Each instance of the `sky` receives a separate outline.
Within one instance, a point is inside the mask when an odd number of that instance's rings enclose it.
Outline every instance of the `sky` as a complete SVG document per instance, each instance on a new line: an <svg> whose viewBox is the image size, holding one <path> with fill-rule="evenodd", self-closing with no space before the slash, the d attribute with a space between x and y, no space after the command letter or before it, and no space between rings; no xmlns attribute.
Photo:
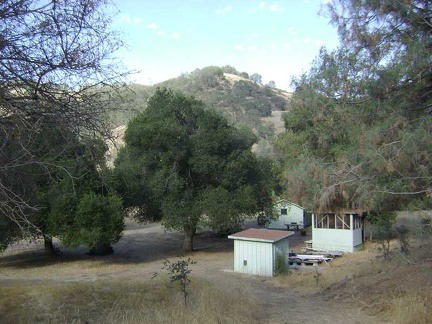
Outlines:
<svg viewBox="0 0 432 324"><path fill-rule="evenodd" d="M277 88L290 90L291 76L298 76L309 69L310 65L322 46L331 50L338 46L337 30L329 24L329 19L317 14L325 0L288 0L282 1L223 0L113 0L119 12L114 21L114 27L124 32L124 40L129 49L116 53L127 69L141 71L131 77L131 81L148 85L152 85L207 66L233 66L238 72L246 72L250 75L257 73L261 75L264 84L274 80Z"/></svg>

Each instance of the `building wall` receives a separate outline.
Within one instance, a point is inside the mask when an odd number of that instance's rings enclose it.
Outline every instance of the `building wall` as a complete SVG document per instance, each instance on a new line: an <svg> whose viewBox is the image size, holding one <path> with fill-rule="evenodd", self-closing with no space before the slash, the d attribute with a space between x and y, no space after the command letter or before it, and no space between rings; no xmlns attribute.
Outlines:
<svg viewBox="0 0 432 324"><path fill-rule="evenodd" d="M315 221L313 221L312 236L312 247L315 249L319 249L339 251L346 252L353 252L361 246L362 242L362 228L353 229L351 226L351 229L320 228L315 228ZM351 224L353 224L353 215L351 215Z"/></svg>
<svg viewBox="0 0 432 324"><path fill-rule="evenodd" d="M360 229L355 229L353 232L353 242L354 250L358 248L358 247L362 245L363 241L363 231L360 227Z"/></svg>
<svg viewBox="0 0 432 324"><path fill-rule="evenodd" d="M273 276L273 254L274 252L272 243L259 242L239 240L234 240L234 271L243 273L266 276Z"/></svg>
<svg viewBox="0 0 432 324"><path fill-rule="evenodd" d="M237 240L234 241L234 271L249 274L265 276L273 276L274 274L275 257L280 253L281 254L287 255L289 248L288 238L272 243Z"/></svg>
<svg viewBox="0 0 432 324"><path fill-rule="evenodd" d="M349 230L337 229L325 229L313 228L312 233L312 248L317 249L334 250L346 252L353 252L353 232Z"/></svg>
<svg viewBox="0 0 432 324"><path fill-rule="evenodd" d="M271 221L267 226L268 228L279 229L287 229L286 224L290 224L290 223L294 222L301 225L307 226L310 224L304 224L304 210L301 208L288 202L281 201L276 206L278 212L279 218L275 220L271 220ZM287 209L287 215L281 215L281 209Z"/></svg>

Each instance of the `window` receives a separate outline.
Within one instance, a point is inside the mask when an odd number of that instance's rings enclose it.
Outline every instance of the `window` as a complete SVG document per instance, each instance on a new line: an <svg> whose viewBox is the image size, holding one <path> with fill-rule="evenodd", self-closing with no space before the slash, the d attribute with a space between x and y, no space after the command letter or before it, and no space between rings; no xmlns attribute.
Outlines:
<svg viewBox="0 0 432 324"><path fill-rule="evenodd" d="M361 228L361 217L358 215L353 215L354 223L354 229L358 229Z"/></svg>
<svg viewBox="0 0 432 324"><path fill-rule="evenodd" d="M287 208L281 208L280 210L280 214L283 215L287 215Z"/></svg>
<svg viewBox="0 0 432 324"><path fill-rule="evenodd" d="M337 228L335 226L335 221L336 215L332 214L334 215L328 215L329 222L328 227L329 228L333 229Z"/></svg>
<svg viewBox="0 0 432 324"><path fill-rule="evenodd" d="M350 223L351 215L349 214L344 214L340 215L334 214L327 214L323 215L316 215L315 218L314 228L333 229L345 229L350 230L352 225L354 229L355 228L361 228L361 218L357 215L353 215L354 220L354 224Z"/></svg>
<svg viewBox="0 0 432 324"><path fill-rule="evenodd" d="M345 214L343 215L344 219L344 229L351 229L350 219L350 215L349 214Z"/></svg>
<svg viewBox="0 0 432 324"><path fill-rule="evenodd" d="M336 215L336 228L339 229L350 229L350 215L345 214L343 215Z"/></svg>
<svg viewBox="0 0 432 324"><path fill-rule="evenodd" d="M328 219L327 215L317 215L316 217L315 228L328 228Z"/></svg>

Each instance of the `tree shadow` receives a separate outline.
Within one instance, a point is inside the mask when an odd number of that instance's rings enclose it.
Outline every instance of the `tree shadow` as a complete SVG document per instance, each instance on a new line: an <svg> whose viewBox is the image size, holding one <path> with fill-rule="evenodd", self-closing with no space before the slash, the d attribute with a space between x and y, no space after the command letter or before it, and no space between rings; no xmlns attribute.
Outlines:
<svg viewBox="0 0 432 324"><path fill-rule="evenodd" d="M122 239L117 243L113 245L114 253L106 256L87 255L88 249L83 246L73 250L64 247L59 244L56 245L60 253L56 255L46 255L42 245L18 251L14 251L4 252L0 254L0 268L8 268L25 269L52 266L84 261L95 261L110 264L136 264L168 259L184 255L182 250L183 236L182 232L165 232L158 229L143 232L138 229L130 230L126 230ZM212 253L228 252L233 250L233 242L225 237L212 237L211 232L205 231L195 234L194 241L194 250L188 254L199 252Z"/></svg>

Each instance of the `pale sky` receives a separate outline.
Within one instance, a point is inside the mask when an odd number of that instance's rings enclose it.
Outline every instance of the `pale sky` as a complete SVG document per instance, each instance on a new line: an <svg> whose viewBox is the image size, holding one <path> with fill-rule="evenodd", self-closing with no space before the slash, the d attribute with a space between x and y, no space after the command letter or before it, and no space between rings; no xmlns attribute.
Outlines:
<svg viewBox="0 0 432 324"><path fill-rule="evenodd" d="M291 76L298 75L307 70L323 45L330 49L336 48L338 44L337 32L329 23L329 19L317 15L324 0L288 0L282 1L223 0L114 0L120 13L115 20L115 26L124 32L129 51L124 51L117 54L128 69L141 71L131 79L135 82L148 85L155 84L194 70L212 65L219 66L230 65L236 68L239 72L258 73L262 75L264 84L274 80L278 88L289 90Z"/></svg>

